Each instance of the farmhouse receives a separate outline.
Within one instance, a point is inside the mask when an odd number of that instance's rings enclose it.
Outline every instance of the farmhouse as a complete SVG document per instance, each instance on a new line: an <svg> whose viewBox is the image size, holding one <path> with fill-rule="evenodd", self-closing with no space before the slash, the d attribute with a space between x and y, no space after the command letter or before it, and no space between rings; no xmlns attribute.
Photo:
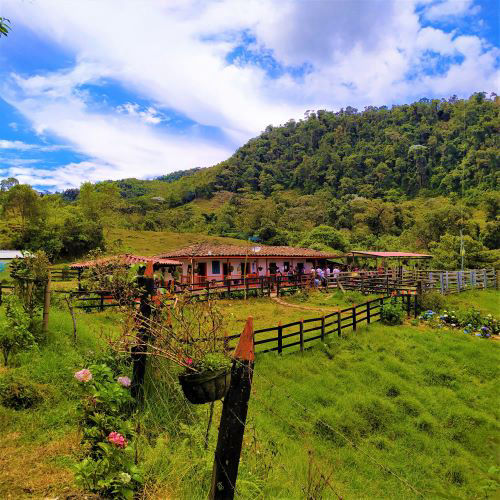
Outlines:
<svg viewBox="0 0 500 500"><path fill-rule="evenodd" d="M313 267L326 265L326 261L340 256L329 252L318 251L310 249L281 246L250 245L244 246L218 244L200 243L167 253L156 256L158 258L172 258L182 262L182 282L203 282L207 280L221 280L229 277L234 278L265 276L272 276L278 273L288 273L291 269L298 273L309 273Z"/></svg>

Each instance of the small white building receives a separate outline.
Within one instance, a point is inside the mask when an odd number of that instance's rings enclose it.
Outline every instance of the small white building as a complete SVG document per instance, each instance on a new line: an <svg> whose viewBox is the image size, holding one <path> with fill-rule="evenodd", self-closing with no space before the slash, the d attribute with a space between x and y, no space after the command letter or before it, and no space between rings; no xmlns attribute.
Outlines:
<svg viewBox="0 0 500 500"><path fill-rule="evenodd" d="M19 250L0 250L0 262L4 262L2 263L8 262L16 258L24 258L23 251Z"/></svg>
<svg viewBox="0 0 500 500"><path fill-rule="evenodd" d="M336 254L309 249L284 246L268 246L255 244L246 246L227 245L223 244L201 243L156 256L158 258L173 258L183 263L181 281L187 283L191 282L195 283L210 280L220 280L230 278L243 278L245 274L249 277L272 276L279 272L285 274L292 270L296 273L309 273L313 267L325 267L328 259L340 257Z"/></svg>
<svg viewBox="0 0 500 500"><path fill-rule="evenodd" d="M0 272L3 271L10 261L16 258L24 258L23 252L19 250L0 250Z"/></svg>

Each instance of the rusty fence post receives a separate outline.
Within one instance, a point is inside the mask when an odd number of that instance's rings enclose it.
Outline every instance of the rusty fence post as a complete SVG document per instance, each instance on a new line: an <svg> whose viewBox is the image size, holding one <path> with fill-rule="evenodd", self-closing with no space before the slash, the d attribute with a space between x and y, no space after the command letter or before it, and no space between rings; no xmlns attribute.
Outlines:
<svg viewBox="0 0 500 500"><path fill-rule="evenodd" d="M235 494L239 464L248 409L248 403L250 398L255 358L253 332L253 319L249 316L233 356L230 387L224 399L214 460L211 486L209 500L232 500Z"/></svg>

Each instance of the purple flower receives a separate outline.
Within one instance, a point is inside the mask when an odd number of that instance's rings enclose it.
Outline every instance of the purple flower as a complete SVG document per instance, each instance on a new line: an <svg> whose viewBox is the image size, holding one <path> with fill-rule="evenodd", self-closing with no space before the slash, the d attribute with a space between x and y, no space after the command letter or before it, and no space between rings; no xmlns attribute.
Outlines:
<svg viewBox="0 0 500 500"><path fill-rule="evenodd" d="M131 381L129 377L125 376L121 376L117 378L117 382L124 387L130 387L131 383Z"/></svg>

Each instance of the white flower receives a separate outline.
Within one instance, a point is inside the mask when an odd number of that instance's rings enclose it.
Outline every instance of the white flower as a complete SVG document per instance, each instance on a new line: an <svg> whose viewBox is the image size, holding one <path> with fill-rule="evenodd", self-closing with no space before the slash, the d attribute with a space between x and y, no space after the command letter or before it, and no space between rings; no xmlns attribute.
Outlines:
<svg viewBox="0 0 500 500"><path fill-rule="evenodd" d="M119 475L120 479L124 484L128 484L131 480L131 475L125 472L121 472Z"/></svg>

